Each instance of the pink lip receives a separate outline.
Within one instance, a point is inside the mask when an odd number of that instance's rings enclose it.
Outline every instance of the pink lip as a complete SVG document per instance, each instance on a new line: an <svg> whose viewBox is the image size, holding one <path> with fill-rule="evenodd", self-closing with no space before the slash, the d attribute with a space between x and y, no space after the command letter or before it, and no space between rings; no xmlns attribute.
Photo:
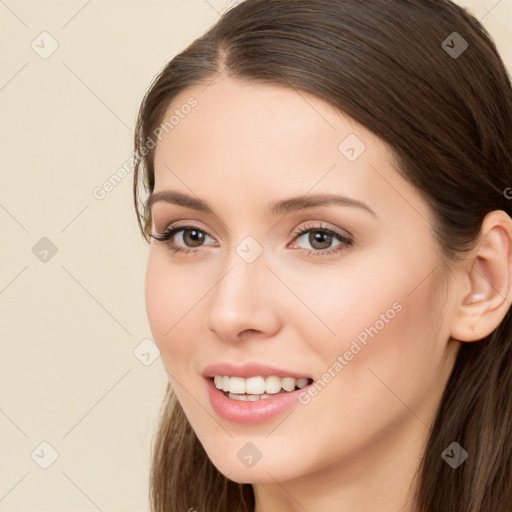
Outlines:
<svg viewBox="0 0 512 512"><path fill-rule="evenodd" d="M202 373L203 376L208 378L213 377L216 375L223 376L233 376L247 378L257 376L267 377L268 376L288 377L299 378L311 378L310 376L295 372L285 370L280 368L260 364L252 362L240 366L236 366L228 363L219 363L210 365L205 368Z"/></svg>
<svg viewBox="0 0 512 512"><path fill-rule="evenodd" d="M217 414L226 420L234 423L245 424L247 425L261 423L276 417L288 409L299 403L298 399L299 394L307 390L311 384L301 389L290 392L276 394L266 399L260 399L256 401L242 401L231 399L225 395L223 391L216 388L212 378L206 378L206 383L209 396L212 407ZM229 371L227 375L238 376L233 374Z"/></svg>

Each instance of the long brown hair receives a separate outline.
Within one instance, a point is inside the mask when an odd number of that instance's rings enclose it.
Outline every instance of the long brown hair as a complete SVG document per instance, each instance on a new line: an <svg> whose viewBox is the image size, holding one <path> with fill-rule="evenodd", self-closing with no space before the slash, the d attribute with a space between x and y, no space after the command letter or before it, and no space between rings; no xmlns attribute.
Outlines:
<svg viewBox="0 0 512 512"><path fill-rule="evenodd" d="M447 0L246 0L224 14L210 30L173 58L155 78L140 107L135 136L134 200L140 229L147 241L151 224L150 213L141 198L141 190L154 191L153 144L155 131L174 97L189 86L206 83L222 70L230 75L248 81L280 85L311 93L344 112L389 144L399 164L397 168L429 201L435 221L432 227L445 261L452 261L473 246L485 214L498 208L511 215L511 201L504 192L512 185L512 90L509 75L488 32L464 9ZM512 322L510 309L499 327L481 342L463 343L437 412L418 474L416 500L418 512L509 512L512 508ZM202 512L254 511L253 486L229 481L210 462L169 385L154 446L151 473L151 501L154 512L176 512L194 508ZM443 450L456 440L471 456L454 471L441 457Z"/></svg>

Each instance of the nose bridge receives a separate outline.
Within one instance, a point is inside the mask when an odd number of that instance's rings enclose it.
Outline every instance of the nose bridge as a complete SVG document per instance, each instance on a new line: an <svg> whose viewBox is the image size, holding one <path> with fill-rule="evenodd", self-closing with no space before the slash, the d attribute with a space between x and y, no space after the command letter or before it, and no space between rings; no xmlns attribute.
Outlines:
<svg viewBox="0 0 512 512"><path fill-rule="evenodd" d="M226 258L224 276L218 284L218 298L228 304L234 301L236 302L242 299L248 299L246 303L257 300L256 293L248 294L251 289L256 292L256 284L264 278L264 274L269 271L266 267L266 261L262 244L257 241L253 236L246 236L237 244L233 246Z"/></svg>
<svg viewBox="0 0 512 512"><path fill-rule="evenodd" d="M209 313L208 317L209 327L226 339L236 339L239 333L245 330L270 331L276 327L276 310L269 299L269 278L271 274L267 268L262 246L253 237L247 237L234 247L226 259L222 276L214 287L209 304Z"/></svg>
<svg viewBox="0 0 512 512"><path fill-rule="evenodd" d="M235 310L242 306L247 309L249 301L254 299L254 295L248 296L247 292L251 286L251 282L254 278L253 267L249 267L243 262L230 260L231 263L216 287L214 294L215 296L214 304L219 309L227 311L231 309Z"/></svg>
<svg viewBox="0 0 512 512"><path fill-rule="evenodd" d="M216 287L214 293L215 297L214 302L214 306L226 316L238 316L244 312L247 312L254 307L258 293L256 286L257 282L264 278L262 275L266 269L264 264L264 260L261 256L250 262L243 257L243 251L241 256L239 251L245 247L241 244L232 250L230 256L227 258L225 266L226 270Z"/></svg>

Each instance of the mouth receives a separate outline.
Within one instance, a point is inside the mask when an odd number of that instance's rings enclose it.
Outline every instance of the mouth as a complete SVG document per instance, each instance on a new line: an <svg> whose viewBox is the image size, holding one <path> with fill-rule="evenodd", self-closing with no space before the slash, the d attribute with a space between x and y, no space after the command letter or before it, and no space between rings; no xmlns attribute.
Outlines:
<svg viewBox="0 0 512 512"><path fill-rule="evenodd" d="M308 392L309 388L313 385L313 379L307 378L297 378L270 376L257 376L246 378L215 375L217 376L205 378L206 391L213 409L218 416L232 423L251 425L263 423L273 420L285 412L301 403L301 395Z"/></svg>
<svg viewBox="0 0 512 512"><path fill-rule="evenodd" d="M213 410L221 418L232 423L251 425L267 422L277 418L290 409L302 403L301 398L304 393L308 393L314 379L309 375L298 370L286 369L253 361L249 361L241 365L227 362L213 363L201 371L206 386L205 390Z"/></svg>
<svg viewBox="0 0 512 512"><path fill-rule="evenodd" d="M311 384L314 379L301 377L281 377L276 375L264 376L255 376L247 378L232 376L216 375L209 380L213 381L215 388L223 392L224 396L232 400L245 401L255 401L269 399L276 395L287 394L301 389Z"/></svg>

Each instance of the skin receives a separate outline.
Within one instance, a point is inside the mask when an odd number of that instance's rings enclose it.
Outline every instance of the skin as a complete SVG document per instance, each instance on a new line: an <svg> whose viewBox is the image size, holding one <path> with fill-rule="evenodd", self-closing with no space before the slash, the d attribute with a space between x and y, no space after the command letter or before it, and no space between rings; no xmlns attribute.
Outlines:
<svg viewBox="0 0 512 512"><path fill-rule="evenodd" d="M194 86L182 92L169 107L169 114L195 96L199 104L157 143L155 155L155 192L174 190L200 198L210 205L215 215L160 201L152 206L152 233L159 234L176 222L190 224L206 233L203 245L194 246L189 231L176 233L172 241L181 248L200 249L196 254L171 253L166 242L151 241L146 278L146 303L149 322L165 368L184 411L213 464L231 480L254 484L257 512L323 510L398 512L414 511L411 490L429 430L462 341L479 340L498 325L510 305L510 219L496 212L487 219L482 234L483 243L448 272L433 236L431 212L425 198L393 167L393 154L381 139L316 97L284 87L245 82L222 75L208 86ZM373 324L397 302L402 308L307 405L298 405L273 420L256 425L239 425L224 420L212 410L201 371L214 362L260 362L320 378L348 349L357 335ZM376 214L351 206L321 206L271 217L264 210L268 201L314 193L338 193L366 203ZM295 229L305 227L321 226L353 237L350 247L335 239L322 245L304 235L293 237ZM252 236L264 251L253 263L246 263L235 250L246 236ZM366 150L351 163L337 147L351 133L366 145ZM251 441L263 455L251 469L241 463L236 453ZM312 249L325 250L342 249L328 255L308 255ZM495 288L501 289L501 300L496 298Z"/></svg>

